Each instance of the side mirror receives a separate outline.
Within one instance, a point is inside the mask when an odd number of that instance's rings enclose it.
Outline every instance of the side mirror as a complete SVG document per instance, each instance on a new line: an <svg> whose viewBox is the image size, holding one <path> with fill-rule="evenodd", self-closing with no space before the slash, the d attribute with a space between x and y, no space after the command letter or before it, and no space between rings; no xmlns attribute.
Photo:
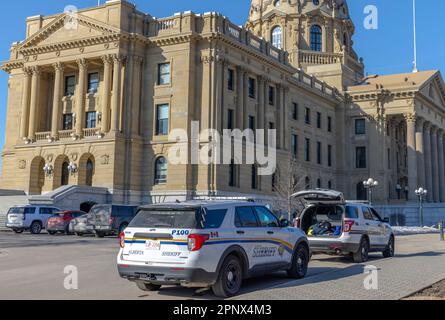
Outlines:
<svg viewBox="0 0 445 320"><path fill-rule="evenodd" d="M281 219L280 222L280 227L282 228L286 228L290 226L290 222L286 219Z"/></svg>
<svg viewBox="0 0 445 320"><path fill-rule="evenodd" d="M386 216L383 220L383 222L388 223L390 222L390 219L387 217Z"/></svg>

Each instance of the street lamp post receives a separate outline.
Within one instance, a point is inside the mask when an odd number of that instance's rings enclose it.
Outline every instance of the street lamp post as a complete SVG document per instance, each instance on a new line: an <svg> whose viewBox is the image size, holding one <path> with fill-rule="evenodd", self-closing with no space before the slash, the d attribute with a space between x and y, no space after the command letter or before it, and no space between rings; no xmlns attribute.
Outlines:
<svg viewBox="0 0 445 320"><path fill-rule="evenodd" d="M368 196L369 204L372 205L372 189L378 186L378 181L374 180L373 178L369 178L369 179L363 182L365 189L368 189Z"/></svg>
<svg viewBox="0 0 445 320"><path fill-rule="evenodd" d="M420 227L422 227L424 226L423 207L423 202L428 192L426 189L420 188L416 190L415 191L416 196L419 198L419 211Z"/></svg>

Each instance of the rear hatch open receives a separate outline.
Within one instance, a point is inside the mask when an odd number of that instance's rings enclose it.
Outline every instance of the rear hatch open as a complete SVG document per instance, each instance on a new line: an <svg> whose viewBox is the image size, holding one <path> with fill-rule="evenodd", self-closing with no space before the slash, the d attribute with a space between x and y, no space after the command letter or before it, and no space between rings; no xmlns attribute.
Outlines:
<svg viewBox="0 0 445 320"><path fill-rule="evenodd" d="M160 206L154 206L140 209L125 231L124 237L123 259L127 261L143 262L149 265L161 264L176 265L184 265L189 257L188 242L188 236L197 229L202 229L203 225L205 210L200 207L168 206L164 207Z"/></svg>

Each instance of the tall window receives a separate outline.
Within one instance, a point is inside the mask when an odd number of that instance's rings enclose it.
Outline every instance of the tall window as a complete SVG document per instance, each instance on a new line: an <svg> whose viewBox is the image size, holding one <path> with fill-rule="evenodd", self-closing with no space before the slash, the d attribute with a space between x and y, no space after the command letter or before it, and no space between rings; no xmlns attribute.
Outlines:
<svg viewBox="0 0 445 320"><path fill-rule="evenodd" d="M236 166L234 161L232 158L229 168L229 186L232 187L236 187Z"/></svg>
<svg viewBox="0 0 445 320"><path fill-rule="evenodd" d="M311 122L311 112L310 108L306 107L305 110L305 122L306 124L310 124Z"/></svg>
<svg viewBox="0 0 445 320"><path fill-rule="evenodd" d="M68 162L65 161L62 165L61 176L61 186L64 186L68 185L69 181L69 172L68 168L69 166Z"/></svg>
<svg viewBox="0 0 445 320"><path fill-rule="evenodd" d="M167 135L169 130L169 105L167 104L161 104L163 105L158 105L156 109L156 135Z"/></svg>
<svg viewBox="0 0 445 320"><path fill-rule="evenodd" d="M163 184L167 183L167 176L168 164L166 158L162 157L160 157L156 160L155 165L155 183L156 185Z"/></svg>
<svg viewBox="0 0 445 320"><path fill-rule="evenodd" d="M366 160L366 147L356 147L356 168L359 169L363 169L367 167Z"/></svg>
<svg viewBox="0 0 445 320"><path fill-rule="evenodd" d="M249 97L251 98L255 98L256 94L256 83L255 79L250 77L248 80L248 87Z"/></svg>
<svg viewBox="0 0 445 320"><path fill-rule="evenodd" d="M322 117L322 116L320 112L317 112L317 128L320 129L321 129L322 123L321 125Z"/></svg>
<svg viewBox="0 0 445 320"><path fill-rule="evenodd" d="M228 90L229 90L233 91L234 89L234 70L232 69L228 69Z"/></svg>
<svg viewBox="0 0 445 320"><path fill-rule="evenodd" d="M362 135L366 134L366 123L365 119L356 119L355 122L355 134L358 135Z"/></svg>
<svg viewBox="0 0 445 320"><path fill-rule="evenodd" d="M65 90L64 95L67 96L73 96L75 92L76 82L76 77L74 76L69 76L65 77Z"/></svg>
<svg viewBox="0 0 445 320"><path fill-rule="evenodd" d="M310 145L310 139L306 138L305 141L305 161L309 162L310 160L311 162L310 152L311 154Z"/></svg>
<svg viewBox="0 0 445 320"><path fill-rule="evenodd" d="M269 105L274 105L275 103L275 88L271 86L269 86L269 100L268 98L269 102Z"/></svg>
<svg viewBox="0 0 445 320"><path fill-rule="evenodd" d="M298 136L296 134L292 134L291 143L292 156L295 158L297 158L298 154Z"/></svg>
<svg viewBox="0 0 445 320"><path fill-rule="evenodd" d="M72 113L68 113L63 115L63 127L62 125L63 130L72 130L73 128L73 115Z"/></svg>
<svg viewBox="0 0 445 320"><path fill-rule="evenodd" d="M328 145L328 166L331 167L332 167L332 145Z"/></svg>
<svg viewBox="0 0 445 320"><path fill-rule="evenodd" d="M251 170L251 188L255 190L258 189L258 180L257 167L256 165L252 165Z"/></svg>
<svg viewBox="0 0 445 320"><path fill-rule="evenodd" d="M96 114L98 114L94 111L92 112L87 112L86 115L86 128L96 128Z"/></svg>
<svg viewBox="0 0 445 320"><path fill-rule="evenodd" d="M328 132L332 132L332 119L333 118L329 117L328 116L327 121Z"/></svg>
<svg viewBox="0 0 445 320"><path fill-rule="evenodd" d="M257 130L256 129L255 122L255 117L253 116L249 116L248 119L249 125L249 129L253 131Z"/></svg>
<svg viewBox="0 0 445 320"><path fill-rule="evenodd" d="M282 47L282 28L279 26L277 26L273 28L271 34L271 41L273 46L279 49L283 48Z"/></svg>
<svg viewBox="0 0 445 320"><path fill-rule="evenodd" d="M99 85L99 73L95 72L96 73L92 73L88 74L88 91L89 93L93 93L97 92Z"/></svg>
<svg viewBox="0 0 445 320"><path fill-rule="evenodd" d="M317 142L317 164L321 165L322 163L322 146L321 142Z"/></svg>
<svg viewBox="0 0 445 320"><path fill-rule="evenodd" d="M94 166L94 164L92 160L90 159L89 158L86 164L86 185L88 186L92 186L93 184Z"/></svg>
<svg viewBox="0 0 445 320"><path fill-rule="evenodd" d="M292 116L293 120L298 120L298 105L297 103L293 103L292 106Z"/></svg>
<svg viewBox="0 0 445 320"><path fill-rule="evenodd" d="M228 120L227 129L232 130L234 129L234 111L231 109L229 109L228 112Z"/></svg>
<svg viewBox="0 0 445 320"><path fill-rule="evenodd" d="M313 25L310 30L311 48L312 51L318 51L318 52L322 51L322 31L321 27L317 25Z"/></svg>
<svg viewBox="0 0 445 320"><path fill-rule="evenodd" d="M170 63L163 63L158 65L158 85L163 85L170 84L171 80L171 67Z"/></svg>

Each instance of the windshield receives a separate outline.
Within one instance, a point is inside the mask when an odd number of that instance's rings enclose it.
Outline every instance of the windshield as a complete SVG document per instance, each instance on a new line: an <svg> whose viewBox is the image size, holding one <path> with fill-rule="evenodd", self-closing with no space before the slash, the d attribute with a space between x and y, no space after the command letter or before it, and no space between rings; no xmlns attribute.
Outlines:
<svg viewBox="0 0 445 320"><path fill-rule="evenodd" d="M152 210L148 209L142 209L132 221L128 227L141 228L165 228L169 229L173 228L182 229L206 229L219 228L224 220L227 210L205 210L197 209L163 210L155 209Z"/></svg>

